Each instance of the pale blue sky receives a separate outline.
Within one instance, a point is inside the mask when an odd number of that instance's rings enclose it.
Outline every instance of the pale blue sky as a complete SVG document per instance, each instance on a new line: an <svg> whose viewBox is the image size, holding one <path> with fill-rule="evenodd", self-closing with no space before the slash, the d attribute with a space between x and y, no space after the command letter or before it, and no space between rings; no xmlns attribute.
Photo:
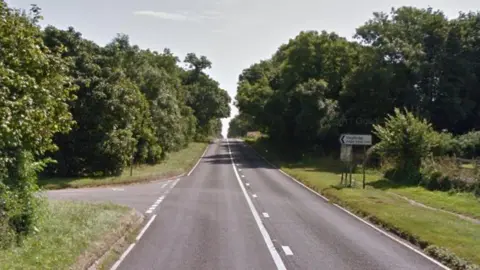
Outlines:
<svg viewBox="0 0 480 270"><path fill-rule="evenodd" d="M320 30L334 31L345 37L351 37L356 28L369 19L374 11L389 11L391 7L407 5L425 8L431 6L435 9L441 9L450 17L456 17L459 11L479 10L480 6L478 0L397 0L393 1L375 0L358 1L336 0L297 0L291 1L277 0L131 0L6 0L11 6L19 8L28 8L30 4L34 3L41 7L45 19L42 24L51 24L63 29L72 25L86 37L100 44L108 43L118 32L130 35L131 42L141 47L161 51L165 48L169 48L182 59L189 52L205 55L213 62L213 68L208 72L212 77L220 82L221 87L227 90L233 99L235 95L238 76L243 69L260 60L270 57L280 45L303 30ZM224 130L226 130L228 121L224 120ZM234 107L232 113L237 114Z"/></svg>

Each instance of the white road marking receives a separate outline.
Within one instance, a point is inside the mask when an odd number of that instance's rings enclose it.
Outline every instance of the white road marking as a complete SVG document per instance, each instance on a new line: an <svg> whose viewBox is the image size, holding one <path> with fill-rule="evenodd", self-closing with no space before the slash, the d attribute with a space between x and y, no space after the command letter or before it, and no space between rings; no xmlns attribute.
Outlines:
<svg viewBox="0 0 480 270"><path fill-rule="evenodd" d="M164 199L166 194L168 194L169 191L167 191L165 195L160 197L157 200L146 212L148 214L152 213Z"/></svg>
<svg viewBox="0 0 480 270"><path fill-rule="evenodd" d="M392 236L386 232L380 229L374 225L366 221L360 217L352 213L346 209L336 204L332 204L335 206L350 215L362 222L384 235L405 247L410 250L416 253L435 264L441 268L447 270L452 270L433 258L427 255L406 243ZM286 173L273 164L257 152L254 148L247 144L246 145L273 168L305 188L314 194L320 197L329 203L330 200L324 196L310 188L305 185L296 179Z"/></svg>
<svg viewBox="0 0 480 270"><path fill-rule="evenodd" d="M266 244L269 251L276 265L278 270L287 270L282 259L275 247L272 241L268 232L264 226L262 221L249 196L241 180L234 164L232 155L230 154L231 163L236 177L249 207ZM227 145L230 150L229 142L227 138Z"/></svg>
<svg viewBox="0 0 480 270"><path fill-rule="evenodd" d="M113 191L124 191L124 189L122 188L112 188Z"/></svg>
<svg viewBox="0 0 480 270"><path fill-rule="evenodd" d="M167 192L167 195L169 191L170 193L171 189L173 189L175 187L178 182L179 182L180 178L178 179L176 179L173 183L170 188Z"/></svg>
<svg viewBox="0 0 480 270"><path fill-rule="evenodd" d="M319 193L315 191L296 179L289 175L279 168L273 164L257 152L254 148L247 144L246 146L247 146L251 149L261 158L266 162L273 168L277 170L281 173L305 188L317 196L321 197L324 200L328 202L330 201L329 199Z"/></svg>
<svg viewBox="0 0 480 270"><path fill-rule="evenodd" d="M245 178L245 176L243 175L240 177Z"/></svg>
<svg viewBox="0 0 480 270"><path fill-rule="evenodd" d="M246 186L250 186L250 183L246 183Z"/></svg>
<svg viewBox="0 0 480 270"><path fill-rule="evenodd" d="M164 183L161 187L161 189L165 188L171 181L170 179L168 182Z"/></svg>
<svg viewBox="0 0 480 270"><path fill-rule="evenodd" d="M136 238L136 241L139 241L140 239L155 219L156 217L156 215L153 215L152 217L144 227Z"/></svg>
<svg viewBox="0 0 480 270"><path fill-rule="evenodd" d="M451 269L432 258L420 251L406 243L394 237L389 234L378 228L374 225L366 221L360 217L352 213L346 209L334 203L333 205L365 224L379 232L385 236L398 243L427 259L433 263L446 270L451 270Z"/></svg>
<svg viewBox="0 0 480 270"><path fill-rule="evenodd" d="M285 255L289 256L293 255L293 253L289 246L282 246L282 248L284 251Z"/></svg>
<svg viewBox="0 0 480 270"><path fill-rule="evenodd" d="M198 165L205 155L209 147L208 145L202 155L194 166L187 175L188 176L190 176L195 169Z"/></svg>
<svg viewBox="0 0 480 270"><path fill-rule="evenodd" d="M257 195L255 194L252 195L253 198L257 198Z"/></svg>
<svg viewBox="0 0 480 270"><path fill-rule="evenodd" d="M268 213L264 212L262 213L263 215L263 217L268 218L270 217Z"/></svg>
<svg viewBox="0 0 480 270"><path fill-rule="evenodd" d="M110 270L116 270L124 259L125 259L128 254L133 248L135 245L135 243L132 243L127 249L121 256L117 261L111 268Z"/></svg>

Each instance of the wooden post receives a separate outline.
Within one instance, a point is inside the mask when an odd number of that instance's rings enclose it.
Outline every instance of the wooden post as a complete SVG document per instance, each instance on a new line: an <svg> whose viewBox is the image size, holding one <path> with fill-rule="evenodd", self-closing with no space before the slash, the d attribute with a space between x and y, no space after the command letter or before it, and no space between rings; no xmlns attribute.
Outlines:
<svg viewBox="0 0 480 270"><path fill-rule="evenodd" d="M351 162L350 164L350 176L349 183L349 187L352 187L352 172L353 166Z"/></svg>
<svg viewBox="0 0 480 270"><path fill-rule="evenodd" d="M366 185L366 177L365 173L366 159L367 155L366 157L366 148L364 145L364 156L363 167L362 165L363 169L363 189L365 189Z"/></svg>
<svg viewBox="0 0 480 270"><path fill-rule="evenodd" d="M133 176L133 164L134 158L133 160L133 156L132 154L130 165L130 176Z"/></svg>

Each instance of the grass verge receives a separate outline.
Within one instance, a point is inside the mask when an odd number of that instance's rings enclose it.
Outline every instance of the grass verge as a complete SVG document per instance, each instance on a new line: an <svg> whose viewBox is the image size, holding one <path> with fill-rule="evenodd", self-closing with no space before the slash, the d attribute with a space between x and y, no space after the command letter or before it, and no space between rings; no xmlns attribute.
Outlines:
<svg viewBox="0 0 480 270"><path fill-rule="evenodd" d="M367 175L368 188L364 190L359 188L339 188L341 165L336 161L329 159L314 159L295 162L285 162L273 152L275 148L260 142L247 141L260 153L278 166L284 171L330 199L389 231L411 242L453 269L476 269L480 263L480 236L480 225L464 220L450 214L431 210L410 204L410 203L386 191L393 189L397 192L408 195L411 187L403 189L399 186L389 187L379 178L380 174L371 172ZM470 203L477 204L479 203L471 198L453 197L447 193L439 194L424 190L425 194L419 191L414 197L424 204L428 204L427 198L432 199L436 196L444 199L434 203L445 208L454 208L458 211L475 212L478 206L464 206L467 210L455 207L454 201L467 200L466 205ZM360 174L355 174L354 178L361 179Z"/></svg>
<svg viewBox="0 0 480 270"><path fill-rule="evenodd" d="M136 217L129 208L110 204L97 204L74 202L65 202L49 201L47 209L38 227L38 233L25 238L21 245L7 250L0 250L0 269L85 269L103 254L132 224Z"/></svg>
<svg viewBox="0 0 480 270"><path fill-rule="evenodd" d="M155 180L159 178L166 178L175 176L186 172L195 164L202 154L208 144L206 143L191 143L188 147L177 152L169 154L168 159L157 165L145 165L134 167L132 176L130 176L130 168L126 168L122 175L117 177L94 177L72 178L43 178L39 179L39 184L41 188L48 189L79 188L113 185L128 184L147 181Z"/></svg>

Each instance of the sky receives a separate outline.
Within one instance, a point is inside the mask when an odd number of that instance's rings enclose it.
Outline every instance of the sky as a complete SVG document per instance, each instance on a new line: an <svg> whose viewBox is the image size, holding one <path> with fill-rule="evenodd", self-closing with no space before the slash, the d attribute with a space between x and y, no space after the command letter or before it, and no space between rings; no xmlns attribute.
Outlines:
<svg viewBox="0 0 480 270"><path fill-rule="evenodd" d="M29 8L31 4L36 4L41 8L44 19L41 25L53 25L62 29L72 26L86 38L92 40L101 45L108 43L119 33L129 34L131 43L141 47L159 51L168 48L182 59L189 52L207 56L213 63L213 67L208 72L234 100L238 76L242 70L259 61L270 57L280 45L295 37L301 30L333 31L344 37L352 38L356 28L366 22L375 11L389 11L392 7L409 6L440 9L450 18L456 17L460 11L480 10L479 0L396 0L392 1L378 0L353 1L341 0L134 0L6 0L9 5L18 8ZM223 119L223 133L226 134L229 119ZM237 115L237 109L232 105L232 116Z"/></svg>

